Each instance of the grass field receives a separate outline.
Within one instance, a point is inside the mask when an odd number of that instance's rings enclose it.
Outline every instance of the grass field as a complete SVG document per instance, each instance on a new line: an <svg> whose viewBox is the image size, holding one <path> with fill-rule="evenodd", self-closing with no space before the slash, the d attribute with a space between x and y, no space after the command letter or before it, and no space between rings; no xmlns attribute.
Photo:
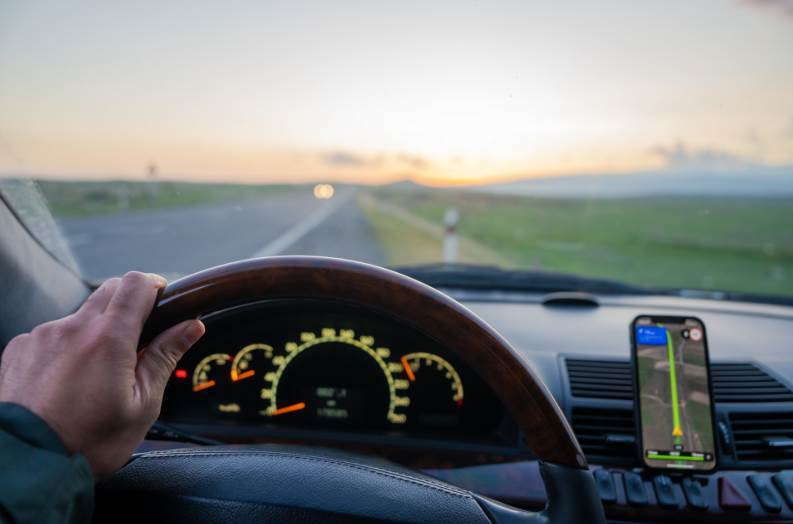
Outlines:
<svg viewBox="0 0 793 524"><path fill-rule="evenodd" d="M397 207L391 207L365 193L357 198L357 205L361 208L374 230L378 241L384 249L389 266L394 267L436 263L444 257L442 252L444 229L438 225L412 215ZM459 262L464 263L492 264L502 266L509 265L509 261L495 251L470 239L464 238L459 243Z"/></svg>
<svg viewBox="0 0 793 524"><path fill-rule="evenodd" d="M251 198L276 194L280 192L292 191L303 186L289 185L264 185L214 184L175 182L85 181L64 181L38 180L38 184L54 216L79 216L189 205L216 202L232 199Z"/></svg>
<svg viewBox="0 0 793 524"><path fill-rule="evenodd" d="M793 295L793 198L719 198L667 197L624 199L559 199L494 195L482 193L420 188L401 189L384 187L371 190L374 198L404 210L439 226L446 208L455 207L461 214L459 234L497 253L511 265L528 268L568 272L616 279L650 287L712 289L774 294Z"/></svg>

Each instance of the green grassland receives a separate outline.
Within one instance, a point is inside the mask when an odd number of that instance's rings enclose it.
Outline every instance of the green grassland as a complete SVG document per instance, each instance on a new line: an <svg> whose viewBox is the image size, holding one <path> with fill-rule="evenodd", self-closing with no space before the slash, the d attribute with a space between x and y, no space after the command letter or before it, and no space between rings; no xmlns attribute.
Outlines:
<svg viewBox="0 0 793 524"><path fill-rule="evenodd" d="M424 221L419 217L410 217L414 220L406 220L404 216L383 205L383 202L364 194L355 199L374 230L378 243L383 247L389 266L394 267L436 263L442 259L443 227ZM489 264L503 266L510 262L496 252L469 239L463 238L459 244L459 262L464 263Z"/></svg>
<svg viewBox="0 0 793 524"><path fill-rule="evenodd" d="M111 181L67 181L37 180L38 184L54 216L80 216L190 205L275 195L304 187L293 185L264 185L218 184L160 181L154 182Z"/></svg>
<svg viewBox="0 0 793 524"><path fill-rule="evenodd" d="M572 199L506 196L475 192L420 188L384 188L372 189L373 198L402 208L427 221L440 225L446 208L454 207L461 213L460 234L496 252L514 266L611 278L651 287L708 289L793 295L793 198L719 198L667 197L616 199Z"/></svg>

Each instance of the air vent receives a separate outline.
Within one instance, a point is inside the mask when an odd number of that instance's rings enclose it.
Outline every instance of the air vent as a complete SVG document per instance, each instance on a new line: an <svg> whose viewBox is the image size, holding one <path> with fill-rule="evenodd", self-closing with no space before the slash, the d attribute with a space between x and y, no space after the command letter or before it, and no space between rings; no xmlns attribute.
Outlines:
<svg viewBox="0 0 793 524"><path fill-rule="evenodd" d="M595 462L605 462L610 464L631 463L637 455L636 446L634 415L631 409L614 409L575 407L572 411L571 424L574 432L588 460Z"/></svg>
<svg viewBox="0 0 793 524"><path fill-rule="evenodd" d="M633 400L633 375L630 362L626 361L615 361L580 359L567 359L566 363L572 395L576 397L581 397L622 400Z"/></svg>
<svg viewBox="0 0 793 524"><path fill-rule="evenodd" d="M715 403L793 402L793 391L752 363L711 363L712 385ZM572 395L576 397L625 400L633 400L633 372L629 361L615 361L580 359L566 359L567 367Z"/></svg>
<svg viewBox="0 0 793 524"><path fill-rule="evenodd" d="M710 366L714 399L715 403L788 402L793 401L793 393L790 389L762 370L751 363L714 363Z"/></svg>
<svg viewBox="0 0 793 524"><path fill-rule="evenodd" d="M736 458L740 461L751 462L776 462L793 460L793 412L751 413L734 412L729 415L733 436L736 454Z"/></svg>

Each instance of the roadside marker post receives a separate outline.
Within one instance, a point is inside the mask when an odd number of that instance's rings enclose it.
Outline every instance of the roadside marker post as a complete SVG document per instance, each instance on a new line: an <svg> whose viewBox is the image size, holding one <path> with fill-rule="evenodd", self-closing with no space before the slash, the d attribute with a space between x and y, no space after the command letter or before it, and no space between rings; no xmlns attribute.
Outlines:
<svg viewBox="0 0 793 524"><path fill-rule="evenodd" d="M444 217L445 229L443 243L443 260L445 264L456 264L458 255L458 238L456 229L460 218L458 211L454 208L448 208L445 213Z"/></svg>

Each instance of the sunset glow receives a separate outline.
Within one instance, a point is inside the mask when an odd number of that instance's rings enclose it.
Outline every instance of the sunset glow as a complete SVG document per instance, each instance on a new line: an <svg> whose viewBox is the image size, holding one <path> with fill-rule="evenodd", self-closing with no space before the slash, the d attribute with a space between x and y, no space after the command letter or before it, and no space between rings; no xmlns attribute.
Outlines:
<svg viewBox="0 0 793 524"><path fill-rule="evenodd" d="M163 178L255 182L298 182L324 180L373 184L406 179L432 184L478 183L530 176L637 171L667 166L674 161L669 150L764 165L793 164L793 15L769 2L742 0L637 3L625 0L614 2L394 3L362 2L204 3L186 3L10 2L0 8L0 175L97 178L144 178L147 164L156 163Z"/></svg>

